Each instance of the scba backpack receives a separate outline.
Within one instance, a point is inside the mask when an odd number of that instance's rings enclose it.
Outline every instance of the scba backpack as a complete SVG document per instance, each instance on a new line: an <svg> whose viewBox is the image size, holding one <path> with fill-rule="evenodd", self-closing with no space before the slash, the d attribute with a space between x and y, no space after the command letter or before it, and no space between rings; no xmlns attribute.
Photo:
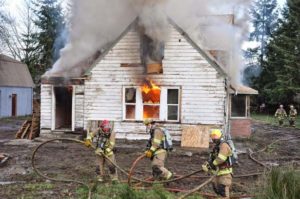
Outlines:
<svg viewBox="0 0 300 199"><path fill-rule="evenodd" d="M172 151L173 149L173 143L172 139L173 141L172 137L167 129L163 128L162 128L165 138L163 144L163 148L168 151Z"/></svg>

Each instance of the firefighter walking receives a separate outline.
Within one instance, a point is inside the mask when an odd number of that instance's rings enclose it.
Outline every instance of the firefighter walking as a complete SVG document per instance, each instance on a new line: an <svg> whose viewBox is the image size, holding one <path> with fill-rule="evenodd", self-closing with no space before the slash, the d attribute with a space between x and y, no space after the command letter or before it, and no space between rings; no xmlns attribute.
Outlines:
<svg viewBox="0 0 300 199"><path fill-rule="evenodd" d="M214 147L210 155L209 161L205 163L202 165L202 169L206 172L210 172L216 174L216 177L213 182L213 188L216 194L217 194L223 198L229 199L229 192L232 182L232 173L233 173L231 157L232 159L232 151L229 145L224 139L222 136L222 134L221 130L217 129L213 129L211 132L210 137L214 143Z"/></svg>
<svg viewBox="0 0 300 199"><path fill-rule="evenodd" d="M280 105L278 109L277 109L275 113L275 117L276 117L280 126L282 126L285 118L287 117L287 114L284 108L283 109L283 105Z"/></svg>
<svg viewBox="0 0 300 199"><path fill-rule="evenodd" d="M96 149L95 153L97 154L97 161L99 165L99 171L98 169L96 170L97 174L97 178L99 182L103 182L104 180L104 167L105 163L108 167L110 172L110 175L112 182L117 182L118 178L117 171L114 165L113 165L103 157L103 153L104 154L114 163L116 163L115 156L113 151L115 146L115 139L116 135L114 131L113 130L113 123L108 121L109 120L104 120L100 123L99 128L98 128L94 131L90 133L90 132L87 133L87 137L85 141L85 145L89 148L92 144L92 139L95 137L97 141L96 144L97 149Z"/></svg>
<svg viewBox="0 0 300 199"><path fill-rule="evenodd" d="M167 157L167 153L168 149L166 148L164 143L166 138L165 137L164 130L156 125L155 121L151 120L145 120L144 123L145 124L147 128L147 132L151 133L150 134L150 138L148 142L147 149L145 152L147 158L150 158L152 162L151 162L153 178L156 180L167 180L171 178L172 174L169 170L165 168L165 161Z"/></svg>
<svg viewBox="0 0 300 199"><path fill-rule="evenodd" d="M291 127L295 127L297 125L295 123L297 115L297 110L295 109L293 105L290 106L289 117L289 123Z"/></svg>

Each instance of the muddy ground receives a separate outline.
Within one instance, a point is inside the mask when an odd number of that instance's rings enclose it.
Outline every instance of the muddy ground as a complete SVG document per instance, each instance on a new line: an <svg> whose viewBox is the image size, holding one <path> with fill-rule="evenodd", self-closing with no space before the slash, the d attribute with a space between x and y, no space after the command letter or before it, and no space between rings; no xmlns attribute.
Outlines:
<svg viewBox="0 0 300 199"><path fill-rule="evenodd" d="M25 140L15 140L14 137L16 132L25 118L21 119L4 119L0 120L0 153L7 153L11 157L8 162L0 167L0 198L67 198L79 198L80 194L77 189L82 186L75 183L64 183L45 180L34 173L31 167L31 154L35 147L41 143L44 139L37 139L33 141ZM235 143L240 153L239 158L239 165L235 166L234 171L234 183L232 189L233 193L239 195L253 195L259 186L261 175L257 176L239 177L242 175L263 172L265 167L251 160L247 152L249 148L254 151L265 149L265 151L252 155L267 166L292 165L298 169L300 166L300 130L296 129L273 126L253 121L252 125L254 132L250 139L236 139ZM96 157L93 151L79 144L55 142L47 145L39 150L36 157L36 162L39 169L48 176L54 178L79 180L90 184L95 182L95 161ZM169 155L166 166L178 176L187 174L200 169L202 164L207 158L208 154L208 150L199 150L183 149L176 146L176 150ZM144 150L146 142L131 142L119 140L117 143L117 163L123 168L128 170L133 162ZM190 178L165 185L166 188L175 188L185 190L191 189L207 179L205 173L200 173ZM151 176L151 171L149 160L145 159L139 163L135 172L135 176L142 178L146 178ZM202 190L208 192L212 192L210 185ZM126 176L120 175L121 181L126 181ZM273 141L284 139L271 145Z"/></svg>

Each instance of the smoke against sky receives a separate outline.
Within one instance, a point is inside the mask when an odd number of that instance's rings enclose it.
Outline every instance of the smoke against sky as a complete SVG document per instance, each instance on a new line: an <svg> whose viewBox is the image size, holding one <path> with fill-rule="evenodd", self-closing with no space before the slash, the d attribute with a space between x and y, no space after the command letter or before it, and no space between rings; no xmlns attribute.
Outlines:
<svg viewBox="0 0 300 199"><path fill-rule="evenodd" d="M250 0L151 0L88 0L84 1L80 0L72 0L72 17L69 42L61 52L61 57L54 65L47 75L64 74L67 76L75 76L80 74L84 68L80 67L73 67L78 63L87 58L97 51L102 49L119 36L134 19L139 16L139 24L145 28L145 33L154 40L163 41L167 39L168 35L168 31L167 27L169 17L191 36L200 46L206 50L223 50L232 53L229 65L231 66L228 70L233 80L237 82L239 78L239 72L242 65L242 54L240 51L242 42L246 35L248 26L247 17L247 10ZM208 18L204 15L218 15L231 14L235 13L235 25L230 24L226 20L215 18Z"/></svg>

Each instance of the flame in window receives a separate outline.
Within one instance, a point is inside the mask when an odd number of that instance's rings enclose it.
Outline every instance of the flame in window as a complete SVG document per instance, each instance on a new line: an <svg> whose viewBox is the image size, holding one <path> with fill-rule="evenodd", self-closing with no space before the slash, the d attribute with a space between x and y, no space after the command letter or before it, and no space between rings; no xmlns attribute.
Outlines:
<svg viewBox="0 0 300 199"><path fill-rule="evenodd" d="M147 118L159 119L160 99L161 90L159 86L158 86L151 80L145 80L144 83L141 88L142 93L143 105L144 103L143 110L143 115L144 119Z"/></svg>

